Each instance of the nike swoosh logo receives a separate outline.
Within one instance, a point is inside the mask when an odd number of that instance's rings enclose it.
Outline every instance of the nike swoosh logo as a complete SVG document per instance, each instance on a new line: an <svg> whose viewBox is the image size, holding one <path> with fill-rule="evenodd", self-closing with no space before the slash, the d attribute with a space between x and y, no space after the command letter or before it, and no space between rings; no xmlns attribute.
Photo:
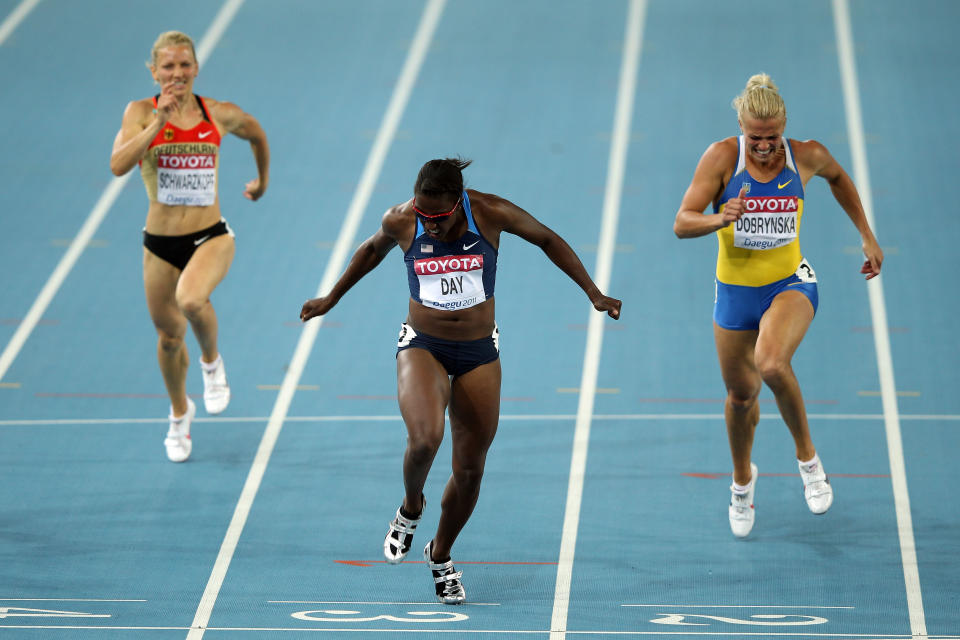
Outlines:
<svg viewBox="0 0 960 640"><path fill-rule="evenodd" d="M195 246L198 246L210 238L210 235L207 235L203 237L194 241Z"/></svg>
<svg viewBox="0 0 960 640"><path fill-rule="evenodd" d="M203 139L213 133L211 132L213 131L207 131L198 134L198 138Z"/></svg>
<svg viewBox="0 0 960 640"><path fill-rule="evenodd" d="M791 183L793 179L789 179L786 183L781 184L778 182L777 188L780 189L784 188L785 187Z"/></svg>
<svg viewBox="0 0 960 640"><path fill-rule="evenodd" d="M463 245L463 250L468 250L477 244L478 244L479 241L475 241L475 242L469 245Z"/></svg>

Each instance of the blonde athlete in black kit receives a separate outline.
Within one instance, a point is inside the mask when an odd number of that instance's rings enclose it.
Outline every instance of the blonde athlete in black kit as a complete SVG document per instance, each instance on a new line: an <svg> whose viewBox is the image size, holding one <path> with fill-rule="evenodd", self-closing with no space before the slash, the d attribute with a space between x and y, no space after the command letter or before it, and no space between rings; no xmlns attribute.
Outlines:
<svg viewBox="0 0 960 640"><path fill-rule="evenodd" d="M164 443L169 461L187 461L193 448L189 429L197 408L187 395L185 385L188 361L184 338L188 321L200 345L206 411L214 415L226 409L231 396L217 342L218 324L209 296L226 274L234 256L234 234L221 215L218 194L219 147L222 136L230 133L250 142L259 177L247 183L243 195L254 202L264 194L268 184L269 150L266 135L256 119L233 104L195 95L192 87L199 71L192 39L179 31L161 33L154 45L148 67L161 89L160 94L128 103L110 158L111 171L119 177L139 165L150 202L144 229L143 274L148 309L158 334L158 361L171 403L168 432Z"/></svg>
<svg viewBox="0 0 960 640"><path fill-rule="evenodd" d="M497 326L495 322L494 293L497 254L501 232L512 233L541 248L554 263L585 291L595 309L618 319L622 301L606 296L598 289L572 249L562 238L517 206L498 196L464 189L462 171L470 162L458 159L435 159L423 165L414 186L414 198L387 211L377 232L360 245L347 268L327 296L307 301L299 314L303 321L328 313L352 286L378 265L392 248L399 245L404 253L410 287L409 311L398 341L397 364L399 406L409 435L403 465L405 496L384 540L384 553L388 563L400 563L407 554L426 503L422 490L444 433L444 413L448 410L453 442L452 474L443 493L438 530L423 550L441 603L456 604L465 601L465 590L450 557L451 548L477 503L486 455L498 427L501 377Z"/></svg>

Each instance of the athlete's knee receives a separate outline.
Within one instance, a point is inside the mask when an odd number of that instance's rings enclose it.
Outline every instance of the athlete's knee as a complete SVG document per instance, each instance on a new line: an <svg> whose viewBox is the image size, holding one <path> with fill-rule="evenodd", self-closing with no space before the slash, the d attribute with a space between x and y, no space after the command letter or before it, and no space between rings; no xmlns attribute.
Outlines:
<svg viewBox="0 0 960 640"><path fill-rule="evenodd" d="M751 411L758 402L759 389L728 389L727 400L728 406L734 411L740 413L745 413Z"/></svg>
<svg viewBox="0 0 960 640"><path fill-rule="evenodd" d="M431 463L435 456L439 448L442 441L442 431L437 434L429 430L415 430L411 429L408 438L406 454L408 460L413 463L419 465Z"/></svg>
<svg viewBox="0 0 960 640"><path fill-rule="evenodd" d="M459 492L470 494L478 492L481 484L484 472L484 468L481 463L480 465L476 465L461 467L454 469L453 474L456 485Z"/></svg>
<svg viewBox="0 0 960 640"><path fill-rule="evenodd" d="M166 353L175 353L183 347L184 343L184 336L181 334L173 334L161 329L157 329L158 337L158 343L160 350Z"/></svg>
<svg viewBox="0 0 960 640"><path fill-rule="evenodd" d="M209 298L205 296L198 296L191 293L178 291L176 295L177 304L183 314L190 319L195 319L205 308L209 303Z"/></svg>
<svg viewBox="0 0 960 640"><path fill-rule="evenodd" d="M757 367L762 379L771 389L776 390L782 387L793 378L793 371L789 361L776 356L765 356L757 360Z"/></svg>

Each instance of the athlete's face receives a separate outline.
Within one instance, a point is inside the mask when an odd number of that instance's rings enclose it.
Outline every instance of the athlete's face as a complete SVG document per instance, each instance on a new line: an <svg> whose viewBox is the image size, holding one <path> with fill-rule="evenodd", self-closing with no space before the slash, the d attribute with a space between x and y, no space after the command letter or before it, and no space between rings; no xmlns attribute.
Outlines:
<svg viewBox="0 0 960 640"><path fill-rule="evenodd" d="M435 197L419 194L414 199L414 210L425 230L430 236L441 240L447 237L460 218L457 214L461 209L461 200L446 196Z"/></svg>
<svg viewBox="0 0 960 640"><path fill-rule="evenodd" d="M171 45L158 50L155 63L151 68L154 79L163 89L169 87L169 92L176 96L191 94L193 82L198 73L198 67L190 46L184 45Z"/></svg>
<svg viewBox="0 0 960 640"><path fill-rule="evenodd" d="M740 120L740 126L745 138L747 150L752 159L761 164L766 163L773 159L782 146L782 137L785 127L785 120L781 118L759 119L744 115Z"/></svg>

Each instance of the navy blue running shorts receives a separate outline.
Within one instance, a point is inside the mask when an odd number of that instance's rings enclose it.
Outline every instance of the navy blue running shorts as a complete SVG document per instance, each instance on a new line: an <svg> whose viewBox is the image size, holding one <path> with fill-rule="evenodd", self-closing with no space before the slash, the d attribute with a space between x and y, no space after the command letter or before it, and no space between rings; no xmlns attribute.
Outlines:
<svg viewBox="0 0 960 640"><path fill-rule="evenodd" d="M402 323L398 339L397 353L410 348L420 348L429 351L451 376L462 375L484 364L495 361L499 358L499 329L495 326L491 336L474 341L450 341L415 332L408 323Z"/></svg>

